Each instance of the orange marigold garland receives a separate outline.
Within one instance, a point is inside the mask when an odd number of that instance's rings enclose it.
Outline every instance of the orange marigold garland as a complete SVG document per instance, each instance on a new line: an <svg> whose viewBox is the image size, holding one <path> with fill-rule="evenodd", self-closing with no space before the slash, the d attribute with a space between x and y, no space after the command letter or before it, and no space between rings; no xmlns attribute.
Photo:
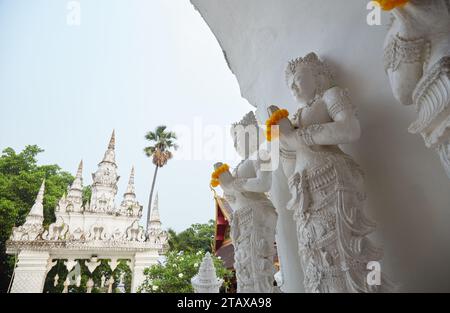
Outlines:
<svg viewBox="0 0 450 313"><path fill-rule="evenodd" d="M211 176L211 180L210 185L215 188L216 187L220 185L219 179L220 175L229 170L229 166L227 164L223 164L214 171Z"/></svg>
<svg viewBox="0 0 450 313"><path fill-rule="evenodd" d="M275 111L266 122L266 137L269 142L272 140L272 134L271 130L272 126L277 125L278 125L279 121L283 119L283 118L287 118L289 116L289 112L285 109L280 109L276 111Z"/></svg>
<svg viewBox="0 0 450 313"><path fill-rule="evenodd" d="M383 10L389 11L397 7L402 6L409 2L409 0L375 0L376 3L380 5Z"/></svg>

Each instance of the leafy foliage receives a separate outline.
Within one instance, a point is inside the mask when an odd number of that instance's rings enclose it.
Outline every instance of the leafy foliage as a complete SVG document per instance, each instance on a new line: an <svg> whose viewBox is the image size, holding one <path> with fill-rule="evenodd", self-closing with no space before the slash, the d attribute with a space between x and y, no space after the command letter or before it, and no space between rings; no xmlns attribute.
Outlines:
<svg viewBox="0 0 450 313"><path fill-rule="evenodd" d="M177 146L175 142L177 138L175 133L170 131L166 131L167 127L163 125L156 127L155 131L150 131L146 134L145 139L154 144L143 149L147 157L152 157L153 164L159 167L162 167L167 164L168 160L172 158L172 154L171 149L177 149Z"/></svg>
<svg viewBox="0 0 450 313"><path fill-rule="evenodd" d="M90 185L83 187L82 195L82 199L83 207L90 199L92 194L92 190Z"/></svg>
<svg viewBox="0 0 450 313"><path fill-rule="evenodd" d="M14 264L13 256L6 256L5 246L5 242L10 237L13 227L23 224L28 213L34 203L38 191L43 179L46 178L46 189L44 197L44 226L50 224L55 220L54 209L57 203L69 184L73 181L74 177L69 173L64 171L57 165L37 165L36 155L44 151L35 145L30 145L18 154L13 148L8 148L4 149L0 158L0 274L0 292L5 292L9 284Z"/></svg>
<svg viewBox="0 0 450 313"><path fill-rule="evenodd" d="M164 264L155 265L145 270L146 279L139 289L138 292L155 293L191 293L194 291L190 280L197 274L205 252L201 250L197 252L192 251L186 252L182 252L170 251L167 255ZM229 286L229 281L232 276L232 272L224 267L222 262L219 258L212 256L214 264L216 269L216 273L219 278L223 278L225 282L221 290L226 292Z"/></svg>
<svg viewBox="0 0 450 313"><path fill-rule="evenodd" d="M170 250L175 251L181 251L190 252L197 251L201 250L207 252L212 252L212 248L214 236L215 227L214 220L210 220L207 224L194 224L187 229L177 234L176 232L171 229L168 230L169 238L169 244Z"/></svg>
<svg viewBox="0 0 450 313"><path fill-rule="evenodd" d="M174 230L169 230L169 252L167 253L165 262L151 267L145 270L146 279L141 287L141 292L145 292L158 293L162 292L167 293L185 293L194 292L191 283L191 278L198 273L199 267L206 252L211 252L214 235L214 220L210 220L207 224L193 224L187 229L177 234ZM217 276L224 279L223 291L225 291L230 287L230 283L233 273L224 267L222 261L213 255L213 260L216 268Z"/></svg>

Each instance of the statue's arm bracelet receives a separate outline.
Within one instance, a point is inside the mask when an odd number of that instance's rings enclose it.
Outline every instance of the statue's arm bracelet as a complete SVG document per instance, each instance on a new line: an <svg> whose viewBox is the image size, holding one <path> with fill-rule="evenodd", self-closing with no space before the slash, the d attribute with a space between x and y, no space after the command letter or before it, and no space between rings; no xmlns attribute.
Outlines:
<svg viewBox="0 0 450 313"><path fill-rule="evenodd" d="M395 72L402 63L410 64L419 63L425 63L428 57L429 52L430 44L425 38L411 39L406 39L397 34L391 38L390 43L386 47L384 53L384 65L386 72L389 68Z"/></svg>

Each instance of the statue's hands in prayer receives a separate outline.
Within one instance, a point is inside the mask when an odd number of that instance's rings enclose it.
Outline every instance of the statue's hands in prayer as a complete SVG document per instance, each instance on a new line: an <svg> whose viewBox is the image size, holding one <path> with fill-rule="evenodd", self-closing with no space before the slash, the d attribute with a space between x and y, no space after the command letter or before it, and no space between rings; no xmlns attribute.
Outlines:
<svg viewBox="0 0 450 313"><path fill-rule="evenodd" d="M298 145L298 143L295 129L292 124L290 120L287 118L283 118L279 123L279 132L280 144L284 149L289 150L295 150Z"/></svg>
<svg viewBox="0 0 450 313"><path fill-rule="evenodd" d="M277 124L279 133L277 135L274 131L274 133L272 133L273 139L276 139L279 135L280 143L283 149L291 150L294 146L295 149L295 130L289 118L284 118L279 121L278 126ZM268 108L268 112L269 118L274 113L279 110L279 107L273 105Z"/></svg>
<svg viewBox="0 0 450 313"><path fill-rule="evenodd" d="M222 173L219 177L220 186L224 189L230 189L233 183L234 179L230 171L225 171L227 172ZM219 162L214 165L215 170L216 169L223 165L223 164Z"/></svg>

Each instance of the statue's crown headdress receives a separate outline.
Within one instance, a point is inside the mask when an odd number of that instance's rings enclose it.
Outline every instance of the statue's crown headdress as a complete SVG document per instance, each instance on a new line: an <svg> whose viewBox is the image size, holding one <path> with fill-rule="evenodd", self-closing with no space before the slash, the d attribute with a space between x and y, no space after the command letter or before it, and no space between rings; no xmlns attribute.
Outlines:
<svg viewBox="0 0 450 313"><path fill-rule="evenodd" d="M246 127L251 125L258 126L258 122L253 111L250 111L238 122L232 124L233 128L237 126L241 126Z"/></svg>
<svg viewBox="0 0 450 313"><path fill-rule="evenodd" d="M332 74L327 65L322 61L319 58L315 53L309 53L304 58L300 57L290 60L286 69L286 82L290 76L294 75L298 67L302 65L310 67L315 75L324 75L332 81L333 79Z"/></svg>

